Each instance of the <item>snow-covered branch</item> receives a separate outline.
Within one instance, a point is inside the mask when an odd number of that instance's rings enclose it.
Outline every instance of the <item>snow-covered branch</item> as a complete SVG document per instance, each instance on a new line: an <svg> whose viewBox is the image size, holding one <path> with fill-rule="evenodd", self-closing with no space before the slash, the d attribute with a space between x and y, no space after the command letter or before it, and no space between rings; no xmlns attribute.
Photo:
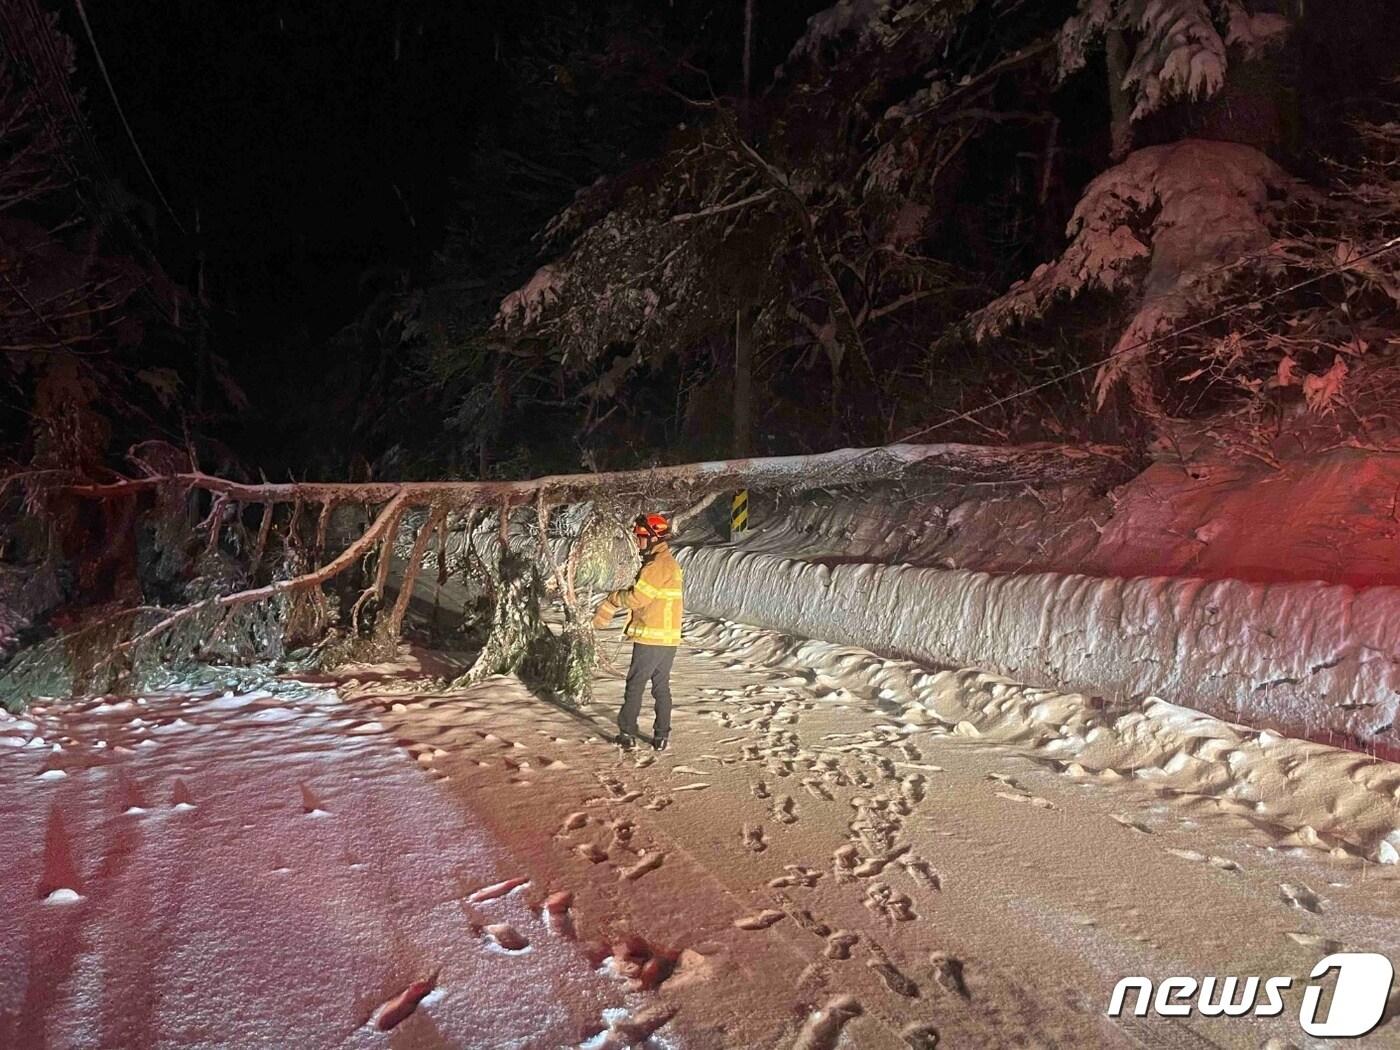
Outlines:
<svg viewBox="0 0 1400 1050"><path fill-rule="evenodd" d="M958 479L1053 482L1096 476L1123 463L1127 453L1116 446L1036 444L1013 446L984 446L956 443L901 444L806 455L712 461L639 470L549 476L512 482L242 483L199 472L140 477L111 483L67 486L61 491L91 500L126 497L172 485L201 490L243 503L294 502L377 504L398 500L405 506L516 507L540 501L552 506L606 498L670 499L738 488L796 490L894 479L916 473Z"/></svg>

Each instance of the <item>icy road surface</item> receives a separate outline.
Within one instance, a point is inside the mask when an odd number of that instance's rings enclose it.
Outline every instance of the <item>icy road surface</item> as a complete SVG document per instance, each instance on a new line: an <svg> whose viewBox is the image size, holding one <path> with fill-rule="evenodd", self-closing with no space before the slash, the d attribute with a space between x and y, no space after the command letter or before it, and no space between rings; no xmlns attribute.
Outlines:
<svg viewBox="0 0 1400 1050"><path fill-rule="evenodd" d="M17 1048L524 1046L539 1032L561 1043L626 997L616 980L598 975L580 945L546 933L532 905L541 887L528 882L474 905L472 893L522 875L507 843L479 826L439 779L405 753L371 712L349 708L332 694L297 687L290 695L161 696L55 707L0 723L0 852L9 868L0 886L0 1047ZM384 1035L370 1022L376 1009L419 979L434 987L401 1027Z"/></svg>
<svg viewBox="0 0 1400 1050"><path fill-rule="evenodd" d="M289 683L284 695L161 696L51 707L0 723L0 852L11 865L0 887L0 1047L273 1047L898 1048L1027 1046L1310 1047L1296 1021L1301 979L1280 1018L1109 1019L1103 1015L1116 980L1127 975L1296 975L1339 947L1400 955L1400 902L1393 859L1400 766L1215 721L1163 702L1114 712L1092 698L1033 690L979 672L930 673L852 649L697 622L677 664L674 751L625 754L606 742L621 683L604 675L595 707L576 715L541 702L511 678L456 693L428 692L411 665L343 670L334 690ZM1390 1019L1359 1047L1400 1045Z"/></svg>

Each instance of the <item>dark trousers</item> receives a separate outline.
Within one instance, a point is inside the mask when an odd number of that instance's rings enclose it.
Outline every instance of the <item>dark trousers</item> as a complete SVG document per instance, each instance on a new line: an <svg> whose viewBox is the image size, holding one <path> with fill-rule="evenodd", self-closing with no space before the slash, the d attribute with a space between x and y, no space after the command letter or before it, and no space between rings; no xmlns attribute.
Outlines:
<svg viewBox="0 0 1400 1050"><path fill-rule="evenodd" d="M654 737L669 736L672 699L670 687L670 676L676 653L676 647L641 644L634 644L626 681L624 701L618 719L619 728L624 734L639 735L638 719L646 683L650 680L655 704Z"/></svg>

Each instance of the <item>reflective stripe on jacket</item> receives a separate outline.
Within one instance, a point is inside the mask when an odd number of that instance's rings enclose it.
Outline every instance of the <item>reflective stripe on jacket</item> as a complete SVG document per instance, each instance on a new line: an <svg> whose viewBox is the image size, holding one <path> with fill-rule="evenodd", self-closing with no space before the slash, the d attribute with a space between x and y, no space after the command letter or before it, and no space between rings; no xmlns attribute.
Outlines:
<svg viewBox="0 0 1400 1050"><path fill-rule="evenodd" d="M683 572L665 543L658 543L648 553L633 587L610 593L599 608L599 613L608 616L623 608L630 610L630 617L623 634L637 642L651 645L674 646L680 645L683 608Z"/></svg>

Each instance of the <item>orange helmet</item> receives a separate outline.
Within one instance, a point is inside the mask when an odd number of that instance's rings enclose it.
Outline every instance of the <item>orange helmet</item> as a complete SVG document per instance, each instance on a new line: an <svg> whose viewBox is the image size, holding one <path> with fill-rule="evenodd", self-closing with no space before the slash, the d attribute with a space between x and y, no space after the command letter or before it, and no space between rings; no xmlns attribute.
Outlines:
<svg viewBox="0 0 1400 1050"><path fill-rule="evenodd" d="M654 540L658 540L670 535L670 522L661 514L644 514L637 517L634 522L634 535L639 538L650 538Z"/></svg>

